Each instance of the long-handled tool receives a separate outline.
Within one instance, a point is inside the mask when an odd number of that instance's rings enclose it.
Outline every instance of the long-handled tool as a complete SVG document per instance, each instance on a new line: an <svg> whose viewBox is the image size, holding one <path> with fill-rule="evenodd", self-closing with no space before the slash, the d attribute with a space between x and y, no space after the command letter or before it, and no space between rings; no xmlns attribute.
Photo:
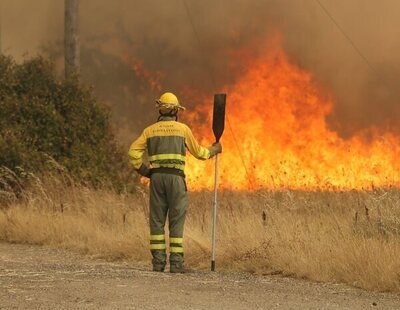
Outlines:
<svg viewBox="0 0 400 310"><path fill-rule="evenodd" d="M213 122L213 132L217 143L219 142L224 130L225 118L226 94L215 94L214 97ZM212 228L212 252L211 267L211 271L215 271L215 264L216 242L216 229L217 219L218 197L218 153L215 157L215 169L214 192L213 217Z"/></svg>

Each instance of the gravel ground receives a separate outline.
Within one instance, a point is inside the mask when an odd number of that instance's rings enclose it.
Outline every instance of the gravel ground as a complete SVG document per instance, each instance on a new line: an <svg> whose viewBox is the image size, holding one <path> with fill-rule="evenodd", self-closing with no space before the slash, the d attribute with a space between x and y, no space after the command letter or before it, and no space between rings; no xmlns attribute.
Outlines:
<svg viewBox="0 0 400 310"><path fill-rule="evenodd" d="M341 285L316 283L277 276L256 276L244 273L212 273L204 271L192 271L183 275L166 273L152 273L147 266L139 266L123 262L111 263L61 250L35 246L0 243L0 309L208 309L379 309L400 309L400 295L369 292Z"/></svg>

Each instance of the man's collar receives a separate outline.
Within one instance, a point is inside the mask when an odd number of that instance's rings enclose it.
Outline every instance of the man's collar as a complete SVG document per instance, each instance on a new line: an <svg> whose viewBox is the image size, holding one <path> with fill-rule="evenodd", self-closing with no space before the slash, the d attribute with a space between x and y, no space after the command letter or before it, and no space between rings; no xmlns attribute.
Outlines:
<svg viewBox="0 0 400 310"><path fill-rule="evenodd" d="M158 121L175 121L176 119L176 117L174 116L167 116L161 115L158 119Z"/></svg>

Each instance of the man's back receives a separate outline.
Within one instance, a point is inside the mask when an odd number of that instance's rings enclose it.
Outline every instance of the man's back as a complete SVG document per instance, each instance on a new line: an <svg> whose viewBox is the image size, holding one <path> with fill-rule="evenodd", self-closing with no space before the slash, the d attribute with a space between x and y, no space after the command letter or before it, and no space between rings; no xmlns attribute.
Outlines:
<svg viewBox="0 0 400 310"><path fill-rule="evenodd" d="M149 160L153 168L172 168L184 171L185 165L186 147L192 155L199 159L204 160L210 158L210 151L206 148L199 145L188 126L169 117L161 117L159 121L145 129L142 134L131 146L129 154L134 161L141 158L143 152L146 148L148 150ZM138 167L139 162L135 163Z"/></svg>

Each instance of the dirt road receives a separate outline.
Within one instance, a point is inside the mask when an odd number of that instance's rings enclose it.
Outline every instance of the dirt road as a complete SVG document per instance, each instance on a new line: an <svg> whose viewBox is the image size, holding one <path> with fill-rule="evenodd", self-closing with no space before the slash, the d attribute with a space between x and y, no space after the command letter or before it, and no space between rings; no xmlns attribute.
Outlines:
<svg viewBox="0 0 400 310"><path fill-rule="evenodd" d="M209 309L370 309L400 309L400 296L396 295L367 292L342 285L322 284L274 276L255 276L247 274L228 274L193 271L183 275L178 275L166 273L162 274L150 272L146 266L140 267L121 262L111 263L74 254L66 251L33 246L0 243L0 309Z"/></svg>

